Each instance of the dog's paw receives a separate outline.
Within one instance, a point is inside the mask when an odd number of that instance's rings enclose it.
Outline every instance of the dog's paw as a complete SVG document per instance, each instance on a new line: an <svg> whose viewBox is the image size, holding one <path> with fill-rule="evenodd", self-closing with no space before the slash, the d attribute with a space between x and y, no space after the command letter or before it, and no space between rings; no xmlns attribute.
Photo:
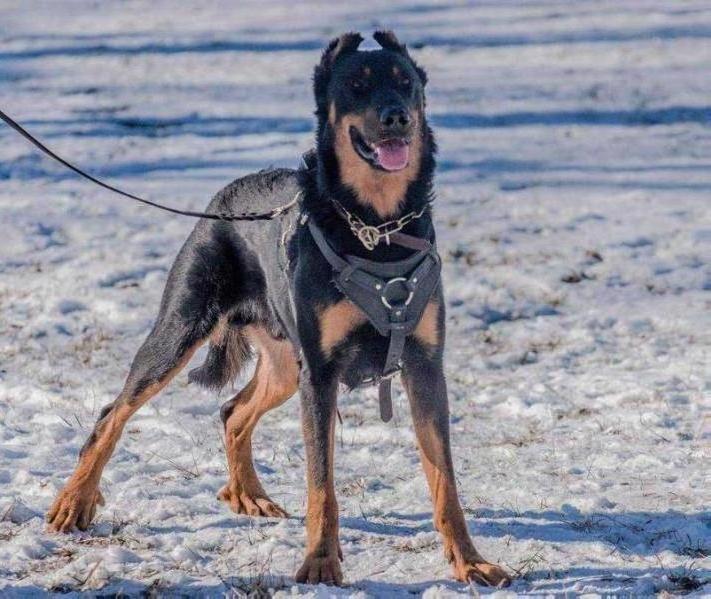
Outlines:
<svg viewBox="0 0 711 599"><path fill-rule="evenodd" d="M218 498L228 504L233 512L256 517L264 517L287 518L288 514L285 510L275 503L267 496L263 494L251 494L243 491L237 492L230 489L229 485L225 485L218 493Z"/></svg>
<svg viewBox="0 0 711 599"><path fill-rule="evenodd" d="M88 490L84 487L69 483L57 496L46 516L49 531L67 533L71 532L75 527L85 531L93 519L98 505L104 505L105 501L100 491L96 487Z"/></svg>
<svg viewBox="0 0 711 599"><path fill-rule="evenodd" d="M324 556L308 555L305 559L303 564L294 577L297 583L317 584L322 583L329 585L334 585L341 586L343 582L343 577L340 565L340 560L338 554Z"/></svg>
<svg viewBox="0 0 711 599"><path fill-rule="evenodd" d="M482 585L495 587L499 588L508 586L511 582L511 577L507 574L503 568L497 565L481 561L483 562L462 563L454 565L454 575L456 579L462 582L474 582Z"/></svg>

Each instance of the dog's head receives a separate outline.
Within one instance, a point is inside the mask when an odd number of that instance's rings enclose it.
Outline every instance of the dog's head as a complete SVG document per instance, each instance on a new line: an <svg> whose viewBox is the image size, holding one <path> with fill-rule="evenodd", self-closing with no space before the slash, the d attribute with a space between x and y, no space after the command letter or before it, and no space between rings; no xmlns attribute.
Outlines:
<svg viewBox="0 0 711 599"><path fill-rule="evenodd" d="M373 34L381 49L361 52L359 46L363 39L359 33L348 33L332 41L325 50L314 74L314 87L319 125L319 149L331 153L337 162L340 181L354 192L358 200L373 207L381 216L394 213L399 203L403 201L406 188L420 173L424 147L428 145L430 133L424 118L426 73L418 66L392 32L380 31Z"/></svg>

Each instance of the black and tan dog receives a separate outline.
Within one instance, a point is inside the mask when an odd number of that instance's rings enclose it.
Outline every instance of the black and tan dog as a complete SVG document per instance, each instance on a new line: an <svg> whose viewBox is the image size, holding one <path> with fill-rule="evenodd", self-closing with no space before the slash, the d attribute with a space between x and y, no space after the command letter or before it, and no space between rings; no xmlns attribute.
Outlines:
<svg viewBox="0 0 711 599"><path fill-rule="evenodd" d="M435 145L425 117L425 74L391 32L377 32L374 37L383 49L360 52L361 35L347 33L329 44L314 72L317 125L316 150L307 156L303 169L265 171L239 179L220 192L210 205L210 212L261 211L300 198L298 208L268 222L240 223L200 220L178 255L168 277L157 322L134 359L124 387L116 401L105 407L81 452L78 467L48 512L49 529L64 532L87 528L103 499L99 490L100 476L129 418L176 375L205 341L210 345L205 364L189 373L192 381L219 389L239 375L253 348L258 355L255 373L246 387L222 407L230 480L218 494L235 513L284 518L285 512L269 498L258 479L252 462L251 435L260 417L300 391L307 462L308 501L306 519L308 543L305 560L295 577L300 582L341 584L338 514L333 471L334 431L338 383L354 386L381 373L388 349L388 340L373 327L366 315L333 284L334 270L317 243L308 223L316 226L335 253L385 263L407 260L415 251L386 239L362 239L354 234L353 222L375 227L408 215L401 234L434 242L430 212ZM442 291L438 279L401 351L402 380L408 395L423 465L434 505L434 520L457 579L499 586L510 581L503 569L484 560L473 546L457 495L449 441L447 393L443 374L444 306Z"/></svg>

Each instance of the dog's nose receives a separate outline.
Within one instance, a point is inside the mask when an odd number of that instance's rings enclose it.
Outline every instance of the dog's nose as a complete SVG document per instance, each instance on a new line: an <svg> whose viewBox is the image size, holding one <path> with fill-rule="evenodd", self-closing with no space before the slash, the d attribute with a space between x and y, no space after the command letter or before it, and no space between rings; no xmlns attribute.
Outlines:
<svg viewBox="0 0 711 599"><path fill-rule="evenodd" d="M389 130L398 131L398 130L403 131L409 127L411 120L409 113L403 106L389 106L382 110L380 114L380 121L381 125Z"/></svg>

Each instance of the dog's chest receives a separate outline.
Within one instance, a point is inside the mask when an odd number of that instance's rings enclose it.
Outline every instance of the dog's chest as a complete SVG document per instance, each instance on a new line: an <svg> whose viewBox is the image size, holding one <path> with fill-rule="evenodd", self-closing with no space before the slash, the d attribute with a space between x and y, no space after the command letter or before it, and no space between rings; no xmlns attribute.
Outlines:
<svg viewBox="0 0 711 599"><path fill-rule="evenodd" d="M365 322L356 327L343 341L334 354L334 358L338 363L341 381L349 387L353 388L376 381L382 375L388 347L388 338L382 335L369 323Z"/></svg>

